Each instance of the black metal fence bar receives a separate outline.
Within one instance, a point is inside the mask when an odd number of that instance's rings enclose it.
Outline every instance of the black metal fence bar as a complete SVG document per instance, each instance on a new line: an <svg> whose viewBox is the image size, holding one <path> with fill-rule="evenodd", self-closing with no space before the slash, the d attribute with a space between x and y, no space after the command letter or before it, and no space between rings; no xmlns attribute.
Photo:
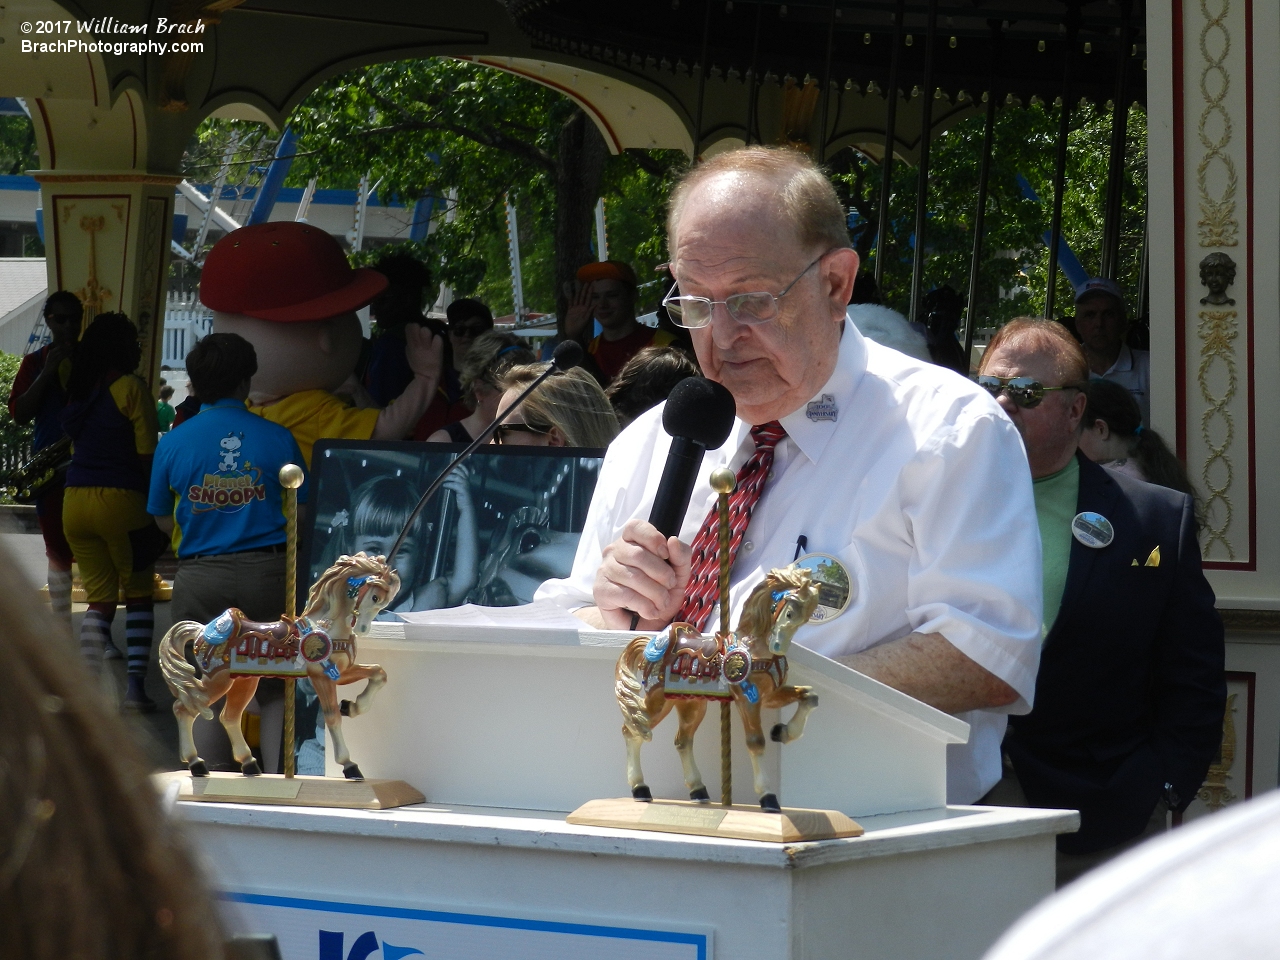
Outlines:
<svg viewBox="0 0 1280 960"><path fill-rule="evenodd" d="M964 354L966 362L970 361L977 322L977 308L985 229L985 214L989 189L990 169L994 145L996 106L998 91L994 82L1002 37L1002 21L996 20L990 23L994 52L987 90L983 95L985 99L983 147L979 171L978 193L974 224L974 240L971 260L964 339Z"/></svg>
<svg viewBox="0 0 1280 960"><path fill-rule="evenodd" d="M1065 184L1067 153L1072 104L1070 93L1071 71L1077 34L1073 24L1069 29L1064 59L1060 120L1058 135L1053 186L1053 199L1044 315L1051 320L1054 316L1059 248L1062 230L1062 213Z"/></svg>
<svg viewBox="0 0 1280 960"><path fill-rule="evenodd" d="M985 112L982 158L980 162L978 192L974 224L974 236L970 270L964 341L964 354L967 361L971 354L977 320L977 306L985 227L985 213L989 188L989 180L994 138L996 103L995 90L988 90Z"/></svg>
<svg viewBox="0 0 1280 960"><path fill-rule="evenodd" d="M935 94L933 79L938 10L938 0L929 0L922 96L920 141L915 219L915 235L909 320L917 321L922 295L926 232L932 109Z"/></svg>
<svg viewBox="0 0 1280 960"><path fill-rule="evenodd" d="M695 162L700 155L702 142L706 79L710 68L708 63L711 13L712 5L715 0L706 0L704 23L699 69L694 145L693 151Z"/></svg>
<svg viewBox="0 0 1280 960"><path fill-rule="evenodd" d="M904 29L905 0L897 0L894 17L893 48L891 54L889 87L884 91L886 103L885 147L881 165L881 184L875 254L874 275L877 287L882 287L888 240L890 217L890 200L892 192L892 174L900 68Z"/></svg>
<svg viewBox="0 0 1280 960"><path fill-rule="evenodd" d="M1122 225L1123 195L1127 141L1129 55L1131 41L1132 0L1124 0L1122 25L1119 37L1115 91L1112 114L1112 131L1108 164L1108 173L1100 270L1102 276L1114 279L1119 273L1119 250Z"/></svg>
<svg viewBox="0 0 1280 960"><path fill-rule="evenodd" d="M759 45L763 11L763 4L757 4L756 9L756 19L754 33L751 64L748 79L748 97L746 123L744 142L749 145L752 141L757 121L756 117L758 93L758 71Z"/></svg>
<svg viewBox="0 0 1280 960"><path fill-rule="evenodd" d="M830 7L825 61L822 82L822 105L817 157L819 162L825 162L828 139L828 124L829 104L832 80L832 66L837 8L837 0L831 0Z"/></svg>

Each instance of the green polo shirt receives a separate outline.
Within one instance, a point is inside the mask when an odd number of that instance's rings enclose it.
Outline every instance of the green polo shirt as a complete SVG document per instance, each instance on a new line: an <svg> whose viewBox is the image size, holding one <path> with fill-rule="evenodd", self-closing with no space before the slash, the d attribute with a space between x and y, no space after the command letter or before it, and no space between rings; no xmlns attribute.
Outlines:
<svg viewBox="0 0 1280 960"><path fill-rule="evenodd" d="M1053 474L1034 480L1033 485L1039 529L1042 543L1043 637L1047 635L1058 615L1066 582L1073 539L1071 524L1077 512L1079 485L1079 461L1073 456L1067 466Z"/></svg>

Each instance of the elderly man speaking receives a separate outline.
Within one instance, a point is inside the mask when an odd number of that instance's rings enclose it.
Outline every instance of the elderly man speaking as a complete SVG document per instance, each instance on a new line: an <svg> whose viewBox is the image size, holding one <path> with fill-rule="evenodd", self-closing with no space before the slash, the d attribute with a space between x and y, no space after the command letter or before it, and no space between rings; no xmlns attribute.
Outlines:
<svg viewBox="0 0 1280 960"><path fill-rule="evenodd" d="M684 619L707 631L716 628L715 604L701 603L690 587L716 568L717 549L704 532L715 500L707 476L724 465L738 474L731 583L734 621L747 595L770 568L785 566L805 551L834 559L849 577L849 597L798 633L797 641L972 724L971 742L948 755L948 800L973 803L1000 778L1005 712L1025 713L1031 706L1039 656L1041 609L1040 549L1030 479L1019 434L991 397L962 377L866 340L844 317L859 261L848 241L844 212L827 178L805 157L788 149L748 148L724 153L692 168L673 193L668 225L671 266L679 288L666 300L673 318L690 329L701 368L735 396L738 419L725 445L708 453L678 538L665 538L647 521L670 444L658 408L640 417L611 445L600 475L570 577L545 583L537 596L554 599L596 626L626 630L634 610L647 631Z"/></svg>

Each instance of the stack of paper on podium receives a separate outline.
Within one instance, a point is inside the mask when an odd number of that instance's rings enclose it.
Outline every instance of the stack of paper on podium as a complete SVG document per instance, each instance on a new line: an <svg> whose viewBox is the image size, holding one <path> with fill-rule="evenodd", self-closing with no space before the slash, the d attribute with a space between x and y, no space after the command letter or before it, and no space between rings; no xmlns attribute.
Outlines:
<svg viewBox="0 0 1280 960"><path fill-rule="evenodd" d="M620 715L614 695L614 664L632 632L594 630L550 603L501 608L471 606L403 615L404 623L376 623L372 635L358 642L359 661L382 663L391 678L369 713L343 725L350 749L367 776L403 779L424 792L431 803L568 811L591 799L628 795ZM853 817L944 807L946 788L946 744L966 741L968 725L794 643L789 657L792 683L812 685L822 699L801 740L784 746L769 742L765 761L785 806L835 809ZM657 727L643 754L646 779L656 797L682 799L688 796L672 741L677 727L670 717ZM698 733L694 754L712 796L719 796L719 711L711 710ZM755 803L749 759L735 709L733 741L734 802Z"/></svg>

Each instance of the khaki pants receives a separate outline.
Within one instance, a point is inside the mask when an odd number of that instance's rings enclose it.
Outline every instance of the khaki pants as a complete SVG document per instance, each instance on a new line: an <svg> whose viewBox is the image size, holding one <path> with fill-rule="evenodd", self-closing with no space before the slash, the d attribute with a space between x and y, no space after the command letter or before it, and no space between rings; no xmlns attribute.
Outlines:
<svg viewBox="0 0 1280 960"><path fill-rule="evenodd" d="M1167 807L1163 801L1158 801L1146 826L1140 835L1124 843L1098 851L1084 854L1056 852L1056 887L1060 889L1083 874L1152 837L1167 830ZM1004 768L1004 777L977 804L985 805L1031 807L1017 778L1006 757Z"/></svg>

